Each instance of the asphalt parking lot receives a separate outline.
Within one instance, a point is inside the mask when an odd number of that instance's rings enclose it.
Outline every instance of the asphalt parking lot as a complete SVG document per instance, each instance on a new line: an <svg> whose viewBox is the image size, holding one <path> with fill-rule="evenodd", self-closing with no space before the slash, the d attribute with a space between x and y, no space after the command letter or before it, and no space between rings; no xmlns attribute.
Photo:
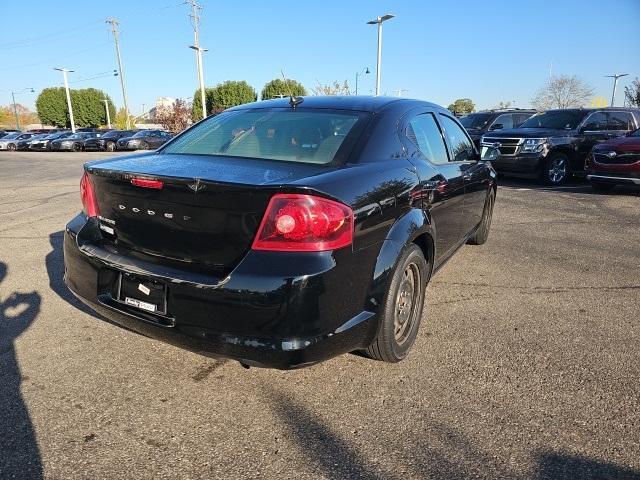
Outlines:
<svg viewBox="0 0 640 480"><path fill-rule="evenodd" d="M343 479L466 478L599 479L640 478L640 193L623 189L609 195L593 194L588 185L576 182L564 188L546 189L530 183L509 181L499 188L492 232L485 247L465 246L430 283L421 331L409 359L392 366L348 354L307 369L286 372L242 367L237 363L210 359L138 336L97 320L69 294L63 284L62 231L66 222L80 209L78 186L83 161L111 155L99 153L36 153L0 152L0 453L0 478L89 478L250 478Z"/></svg>

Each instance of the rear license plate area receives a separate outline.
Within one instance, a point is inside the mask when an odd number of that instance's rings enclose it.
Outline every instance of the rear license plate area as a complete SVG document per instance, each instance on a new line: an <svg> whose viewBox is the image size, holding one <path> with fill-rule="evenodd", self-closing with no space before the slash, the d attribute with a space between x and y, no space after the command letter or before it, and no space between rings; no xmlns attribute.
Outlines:
<svg viewBox="0 0 640 480"><path fill-rule="evenodd" d="M162 283L150 280L121 272L119 282L119 290L117 300L129 306L151 313L166 315L166 301L167 295L166 286Z"/></svg>

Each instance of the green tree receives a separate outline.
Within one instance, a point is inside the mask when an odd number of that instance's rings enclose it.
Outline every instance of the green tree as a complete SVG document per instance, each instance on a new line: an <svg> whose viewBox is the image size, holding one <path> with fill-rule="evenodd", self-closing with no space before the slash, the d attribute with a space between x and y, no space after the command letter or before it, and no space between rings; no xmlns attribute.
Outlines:
<svg viewBox="0 0 640 480"><path fill-rule="evenodd" d="M636 107L640 107L640 80L637 76L634 81L629 85L625 87L625 101L629 106Z"/></svg>
<svg viewBox="0 0 640 480"><path fill-rule="evenodd" d="M111 99L103 91L92 88L70 90L75 125L79 127L98 127L107 123L105 106L102 100L106 98L111 117L115 117L115 107ZM43 124L53 125L59 127L70 127L70 122L65 91L62 87L44 89L37 98L36 105L38 115Z"/></svg>
<svg viewBox="0 0 640 480"><path fill-rule="evenodd" d="M261 95L261 100L265 100L282 97L283 96L302 96L307 95L307 91L301 83L291 79L287 79L285 80L277 78L267 83L262 90Z"/></svg>
<svg viewBox="0 0 640 480"><path fill-rule="evenodd" d="M471 113L475 111L475 106L471 99L465 98L461 98L456 100L446 108L456 115L466 114Z"/></svg>
<svg viewBox="0 0 640 480"><path fill-rule="evenodd" d="M205 88L205 98L207 115L216 114L228 108L239 105L256 101L257 97L256 91L245 81L226 81L212 88ZM192 111L192 117L194 121L199 121L202 117L202 108L200 98L200 89L197 89L193 96Z"/></svg>

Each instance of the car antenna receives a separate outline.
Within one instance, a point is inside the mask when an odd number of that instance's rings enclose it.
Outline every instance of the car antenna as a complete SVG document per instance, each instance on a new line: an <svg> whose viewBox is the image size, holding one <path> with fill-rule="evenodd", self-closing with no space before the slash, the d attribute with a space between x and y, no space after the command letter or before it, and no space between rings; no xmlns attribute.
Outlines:
<svg viewBox="0 0 640 480"><path fill-rule="evenodd" d="M291 89L291 85L289 84L288 83L283 71L281 68L281 72L285 86L285 88L287 88L289 95L290 99L289 100L290 106L295 110L296 107L304 101L304 98L299 96L293 96Z"/></svg>

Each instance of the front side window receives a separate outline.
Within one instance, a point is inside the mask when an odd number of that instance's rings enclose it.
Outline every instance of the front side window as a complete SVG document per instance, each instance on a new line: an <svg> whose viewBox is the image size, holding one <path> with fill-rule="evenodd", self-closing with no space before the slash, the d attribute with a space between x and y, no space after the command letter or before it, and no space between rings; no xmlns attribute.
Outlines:
<svg viewBox="0 0 640 480"><path fill-rule="evenodd" d="M502 114L495 119L490 128L491 130L502 129L509 129L514 128L514 121L513 114Z"/></svg>
<svg viewBox="0 0 640 480"><path fill-rule="evenodd" d="M603 112L595 112L588 117L585 124L583 128L586 131L602 131L607 129L607 115Z"/></svg>
<svg viewBox="0 0 640 480"><path fill-rule="evenodd" d="M229 157L243 157L307 163L327 164L333 161L341 145L356 131L355 126L369 115L358 112L347 112L326 110L258 109L231 111L212 117L181 134L165 147L161 152L173 154L190 154L213 155Z"/></svg>
<svg viewBox="0 0 640 480"><path fill-rule="evenodd" d="M406 135L416 146L425 158L435 164L444 164L448 162L448 157L442 134L432 114L422 114L416 116L410 121L406 131Z"/></svg>
<svg viewBox="0 0 640 480"><path fill-rule="evenodd" d="M465 128L470 129L480 129L484 127L490 120L492 115L489 113L472 113L461 118L460 122Z"/></svg>
<svg viewBox="0 0 640 480"><path fill-rule="evenodd" d="M475 150L473 145L464 131L454 120L447 116L440 114L440 120L443 127L452 153L453 159L456 162L472 160L475 154Z"/></svg>
<svg viewBox="0 0 640 480"><path fill-rule="evenodd" d="M624 131L629 131L634 129L634 124L633 119L631 113L622 111L612 111L608 113L607 130Z"/></svg>

